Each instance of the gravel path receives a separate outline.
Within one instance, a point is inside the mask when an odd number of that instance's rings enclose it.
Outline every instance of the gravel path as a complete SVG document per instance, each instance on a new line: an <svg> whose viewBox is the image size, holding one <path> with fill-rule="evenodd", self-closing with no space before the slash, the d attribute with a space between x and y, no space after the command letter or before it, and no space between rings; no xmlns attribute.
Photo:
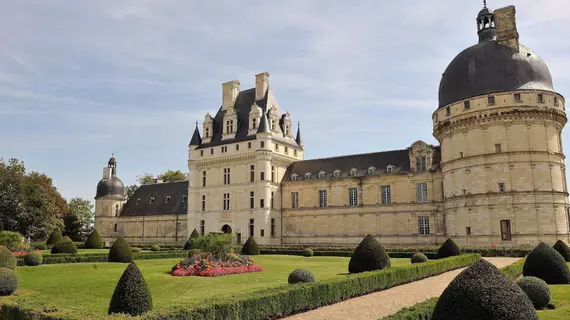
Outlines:
<svg viewBox="0 0 570 320"><path fill-rule="evenodd" d="M347 319L360 320L377 320L381 318L395 313L404 307L408 307L433 297L439 296L447 286L464 268L448 272L432 277L406 284L363 296L354 298L286 318L283 320L343 320ZM490 257L485 259L499 268L506 266L515 262L521 258L501 258Z"/></svg>

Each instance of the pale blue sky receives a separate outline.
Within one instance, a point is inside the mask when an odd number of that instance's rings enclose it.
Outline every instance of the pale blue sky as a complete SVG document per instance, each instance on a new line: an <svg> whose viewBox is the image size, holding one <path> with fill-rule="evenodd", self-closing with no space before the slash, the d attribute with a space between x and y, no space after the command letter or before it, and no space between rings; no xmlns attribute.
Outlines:
<svg viewBox="0 0 570 320"><path fill-rule="evenodd" d="M271 74L270 82L284 111L289 111L294 121L301 121L307 159L312 158L406 148L418 138L437 145L432 135L431 115L437 106L437 94L441 74L456 54L477 42L475 18L483 1L469 0L344 1L338 0L222 1L160 0L101 0L97 1L49 0L0 0L0 158L21 158L29 169L47 173L67 200L75 196L93 199L97 183L112 151L116 151L119 177L127 184L134 183L137 175L147 172L158 173L171 169L187 171L187 146L197 119L201 123L206 112L215 113L221 104L221 82L238 79L242 89L254 87L254 74L267 71ZM488 0L492 9L512 4L516 5L520 40L545 60L551 70L556 91L570 97L570 44L567 40L570 3L566 0ZM563 134L565 150L570 150L570 135L567 128Z"/></svg>

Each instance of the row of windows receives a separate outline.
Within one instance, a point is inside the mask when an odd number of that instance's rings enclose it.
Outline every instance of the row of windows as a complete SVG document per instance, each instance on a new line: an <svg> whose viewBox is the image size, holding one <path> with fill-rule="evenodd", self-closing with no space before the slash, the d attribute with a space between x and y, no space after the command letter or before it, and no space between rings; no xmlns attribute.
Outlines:
<svg viewBox="0 0 570 320"><path fill-rule="evenodd" d="M427 183L417 183L416 186L416 202L421 203L428 202L428 194ZM381 202L384 206L391 203L391 185L382 185L381 188ZM358 206L359 202L358 188L348 188L348 195L349 200L348 205L351 206ZM327 197L327 190L318 190L318 202L319 200L318 208L324 208L328 206ZM291 192L291 209L299 209L299 192Z"/></svg>
<svg viewBox="0 0 570 320"><path fill-rule="evenodd" d="M487 97L487 106L491 106L495 105L496 101L495 96L491 95ZM521 93L514 93L513 96L514 101L518 103L522 103L523 102L522 98ZM544 94L542 93L538 93L537 96L537 103L545 103ZM470 109L471 107L470 100L466 100L462 103L464 104L464 109ZM559 105L558 97L554 95L554 105L557 106ZM446 108L446 114L448 117L451 113L451 107L449 106L447 107Z"/></svg>
<svg viewBox="0 0 570 320"><path fill-rule="evenodd" d="M226 185L230 185L231 183L231 168L224 168L223 171L223 184ZM250 182L255 182L255 165L250 165L250 176L249 178ZM271 182L276 182L276 170L275 166L271 166ZM207 171L203 171L202 174L202 186L205 187L207 186ZM260 180L263 181L265 180L265 172L261 171L263 172L260 172Z"/></svg>
<svg viewBox="0 0 570 320"><path fill-rule="evenodd" d="M220 147L221 153L227 153L228 151L228 146L222 146ZM284 146L284 153L288 155L289 153L289 148L288 146ZM293 156L296 157L298 156L298 152L297 149L293 149ZM235 147L235 151L239 151L240 149L240 144L236 144ZM252 149L252 142L247 142L248 149ZM275 144L275 150L278 151L280 150L280 146L279 144ZM265 147L264 141L260 141L260 147L263 148ZM210 155L214 155L214 148L210 148ZM204 155L204 150L200 150L200 156L203 157Z"/></svg>
<svg viewBox="0 0 570 320"><path fill-rule="evenodd" d="M255 237L255 220L253 219L249 219L248 230L248 237ZM271 217L270 226L270 236L275 238L277 234L276 229L276 219L272 218ZM205 220L200 220L200 235L205 235ZM241 233L236 233L237 239L237 243L241 245ZM265 230L263 229L259 229L259 236L264 238L265 234ZM116 230L116 226L115 224L115 228Z"/></svg>
<svg viewBox="0 0 570 320"><path fill-rule="evenodd" d="M165 198L165 202L163 203L169 203L171 200L172 199L171 196L166 196ZM183 195L181 196L182 200L181 199L182 203L185 203L187 198L187 195ZM155 200L155 198L154 197L150 197L149 200L149 204L153 204ZM137 198L136 206L137 205L141 205L139 204L143 201L142 200L141 198ZM117 207L117 212L118 210L118 205Z"/></svg>
<svg viewBox="0 0 570 320"><path fill-rule="evenodd" d="M224 193L223 196L223 210L226 211L231 210L230 193ZM249 208L251 209L255 209L255 195L254 191L250 191L250 201ZM206 211L207 206L206 205L206 195L202 195L201 200L201 211ZM274 203L274 192L271 192L270 206L271 210L275 208ZM265 208L265 199L261 198L260 200L259 198L259 208Z"/></svg>

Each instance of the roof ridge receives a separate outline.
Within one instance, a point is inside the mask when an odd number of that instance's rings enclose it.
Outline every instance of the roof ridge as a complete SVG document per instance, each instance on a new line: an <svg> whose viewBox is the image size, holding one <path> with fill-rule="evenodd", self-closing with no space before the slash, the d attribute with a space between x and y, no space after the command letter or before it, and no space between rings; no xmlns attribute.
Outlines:
<svg viewBox="0 0 570 320"><path fill-rule="evenodd" d="M144 186L157 185L162 185L169 184L180 183L189 182L189 180L180 180L178 181L165 182L161 182L142 184L139 187L139 188Z"/></svg>
<svg viewBox="0 0 570 320"><path fill-rule="evenodd" d="M408 151L408 149L398 149L394 150L382 151L376 152L372 152L356 154L350 154L337 156L320 158L301 160L297 162L306 162L311 161L324 160L340 158L348 157L363 156L376 154L393 152L404 151Z"/></svg>

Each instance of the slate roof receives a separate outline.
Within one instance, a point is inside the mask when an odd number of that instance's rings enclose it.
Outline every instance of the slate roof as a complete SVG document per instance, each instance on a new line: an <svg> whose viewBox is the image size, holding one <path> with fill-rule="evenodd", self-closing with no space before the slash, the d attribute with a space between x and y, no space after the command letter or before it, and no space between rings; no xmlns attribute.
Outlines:
<svg viewBox="0 0 570 320"><path fill-rule="evenodd" d="M197 149L201 149L220 145L251 140L253 140L257 137L254 135L248 136L249 117L249 113L254 102L261 108L263 112L267 112L266 108L267 100L267 92L263 99L255 101L255 88L245 90L240 91L233 108L236 110L238 120L237 127L237 132L235 138L222 141L223 129L223 119L226 112L220 108L213 119L213 133L211 141L208 143L201 144Z"/></svg>
<svg viewBox="0 0 570 320"><path fill-rule="evenodd" d="M288 167L284 177L284 181L291 181L291 175L298 174L298 180L305 180L305 173L311 173L311 179L318 179L319 172L324 171L325 173L324 179L333 178L334 171L341 170L340 177L346 177L350 175L350 171L354 168L358 170L356 176L368 176L368 168L373 167L376 169L374 174L386 173L389 165L393 166L393 173L407 173L411 170L410 165L409 150L407 149L342 156L327 158L299 161L292 164ZM435 147L431 170L438 170L441 157L440 152L440 146Z"/></svg>
<svg viewBox="0 0 570 320"><path fill-rule="evenodd" d="M164 215L187 214L188 204L188 193L189 181L179 181L176 182L141 185L134 194L129 199L123 207L120 216L141 216ZM151 197L155 199L151 202ZM137 205L138 198L140 201Z"/></svg>
<svg viewBox="0 0 570 320"><path fill-rule="evenodd" d="M189 144L189 146L196 146L200 145L202 141L199 131L198 127L198 123L196 123L196 127L194 131L193 135Z"/></svg>

